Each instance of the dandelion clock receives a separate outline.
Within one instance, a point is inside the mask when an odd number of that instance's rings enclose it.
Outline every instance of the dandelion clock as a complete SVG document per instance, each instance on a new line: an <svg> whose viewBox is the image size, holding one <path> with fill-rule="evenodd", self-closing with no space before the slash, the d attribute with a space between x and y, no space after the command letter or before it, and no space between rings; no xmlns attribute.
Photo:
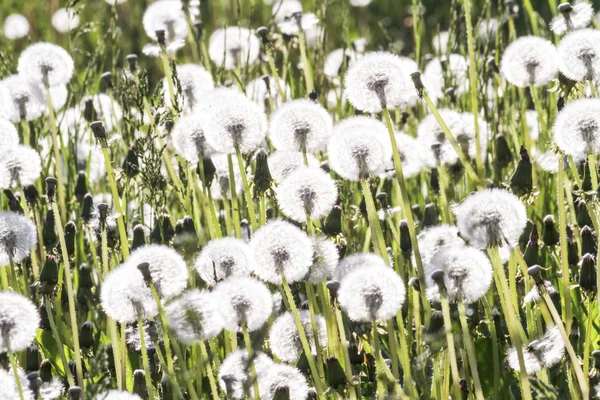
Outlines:
<svg viewBox="0 0 600 400"><path fill-rule="evenodd" d="M531 85L536 86L543 86L548 84L550 80L554 78L558 71L558 58L555 46L549 41L543 38L535 36L525 36L515 40L507 47L502 56L500 64L500 69L502 74L508 82L518 87L524 88Z"/></svg>

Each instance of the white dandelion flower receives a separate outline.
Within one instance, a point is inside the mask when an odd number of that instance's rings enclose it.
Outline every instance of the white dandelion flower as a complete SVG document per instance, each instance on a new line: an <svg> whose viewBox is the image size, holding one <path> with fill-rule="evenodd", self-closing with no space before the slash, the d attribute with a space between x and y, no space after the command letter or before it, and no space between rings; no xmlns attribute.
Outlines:
<svg viewBox="0 0 600 400"><path fill-rule="evenodd" d="M299 17L293 16L287 16L284 20L279 22L277 25L282 34L289 36L295 36L299 35L301 26L303 32L308 32L316 30L319 20L314 13L303 13Z"/></svg>
<svg viewBox="0 0 600 400"><path fill-rule="evenodd" d="M538 115L537 111L533 110L527 110L525 114L525 121L527 125L529 136L532 141L537 142L539 138L539 122Z"/></svg>
<svg viewBox="0 0 600 400"><path fill-rule="evenodd" d="M565 344L560 334L558 327L554 326L547 330L542 338L532 341L523 351L524 362L527 374L531 375L539 371L544 368L548 368L560 362L564 354L565 348ZM520 371L520 365L518 359L517 351L515 347L511 347L506 352L508 364L514 371Z"/></svg>
<svg viewBox="0 0 600 400"><path fill-rule="evenodd" d="M538 286L536 283L531 289L524 297L523 295L523 301L525 304L529 304L538 302L541 298L541 294ZM543 281L544 289L549 295L557 294L557 291L551 283L550 281Z"/></svg>
<svg viewBox="0 0 600 400"><path fill-rule="evenodd" d="M561 40L558 46L558 64L560 72L568 78L575 81L594 80L600 78L600 31L593 29L582 29L570 33Z"/></svg>
<svg viewBox="0 0 600 400"><path fill-rule="evenodd" d="M334 50L328 54L325 60L323 72L327 77L331 79L337 84L342 71L341 71L343 66L349 67L360 58L362 57L362 54L351 48L341 48Z"/></svg>
<svg viewBox="0 0 600 400"><path fill-rule="evenodd" d="M203 118L204 134L209 145L219 152L224 153L235 153L237 148L243 153L253 152L264 139L267 128L267 121L266 116L260 107L249 99L243 94L231 89L216 89L206 95L206 99L198 105L197 111Z"/></svg>
<svg viewBox="0 0 600 400"><path fill-rule="evenodd" d="M181 87L182 93L181 93L183 102L182 106L184 110L190 110L194 108L196 104L202 100L203 96L214 89L214 82L210 73L206 69L199 65L189 63L187 64L177 65L176 71ZM171 101L168 92L168 81L165 77L163 80L163 86L165 94L164 98L166 106L171 106Z"/></svg>
<svg viewBox="0 0 600 400"><path fill-rule="evenodd" d="M241 240L233 238L219 238L210 241L204 247L195 261L193 267L198 273L203 281L210 286L215 286L218 282L231 276L249 276L255 268L255 257L252 249L248 244Z"/></svg>
<svg viewBox="0 0 600 400"><path fill-rule="evenodd" d="M441 59L436 57L431 60L426 66L423 72L423 81L430 97L434 100L444 97L444 92L446 88L445 76L450 76L450 85L456 89L456 94L461 95L468 92L469 88L468 77L468 63L465 57L459 54L452 53L446 58Z"/></svg>
<svg viewBox="0 0 600 400"><path fill-rule="evenodd" d="M185 39L188 33L188 27L187 18L184 11L182 2L178 0L170 0L166 1L158 1L151 4L145 10L142 21L144 29L148 37L152 40L156 40L156 31L163 30L165 33L165 38L168 42L172 42Z"/></svg>
<svg viewBox="0 0 600 400"><path fill-rule="evenodd" d="M438 157L441 164L456 164L459 160L458 155L449 141L448 141L444 132L433 115L429 113L419 124L417 130L418 138L425 147L424 151L433 153L432 146L438 144L440 145ZM446 124L454 138L458 140L459 135L465 131L464 124L465 120L462 118L461 114L451 109L442 108L438 110L440 115Z"/></svg>
<svg viewBox="0 0 600 400"><path fill-rule="evenodd" d="M533 152L534 149L532 149L532 154L534 160L542 170L553 174L557 173L559 168L559 157L555 152L550 150L542 153L540 152Z"/></svg>
<svg viewBox="0 0 600 400"><path fill-rule="evenodd" d="M302 4L297 0L282 0L275 3L272 8L272 16L276 24L282 22L287 18L292 17L296 13L302 13L303 9Z"/></svg>
<svg viewBox="0 0 600 400"><path fill-rule="evenodd" d="M39 82L34 81L24 76L18 75L12 75L0 81L0 83L5 89L5 94L4 105L8 108L3 110L7 118L13 122L19 122L22 120L30 121L39 118L43 113L47 105L45 97L39 86Z"/></svg>
<svg viewBox="0 0 600 400"><path fill-rule="evenodd" d="M431 260L437 253L446 248L453 248L465 246L464 240L459 237L458 227L445 224L426 228L418 235L417 239L423 265L429 264ZM413 255L413 264L416 264Z"/></svg>
<svg viewBox="0 0 600 400"><path fill-rule="evenodd" d="M269 331L269 346L274 355L279 359L288 363L293 363L297 361L303 352L303 348L300 339L300 335L295 322L292 312L286 312L275 319ZM299 310L299 316L313 356L322 350L316 348L310 313L306 310ZM317 314L315 317L319 346L324 348L327 344L327 332L325 320L321 315Z"/></svg>
<svg viewBox="0 0 600 400"><path fill-rule="evenodd" d="M26 17L20 14L10 14L4 21L3 27L3 31L4 35L7 39L12 40L23 38L27 36L30 29L30 25Z"/></svg>
<svg viewBox="0 0 600 400"><path fill-rule="evenodd" d="M11 259L18 263L22 262L30 254L30 250L37 244L37 232L36 225L27 217L14 212L6 211L0 213L0 267L8 265Z"/></svg>
<svg viewBox="0 0 600 400"><path fill-rule="evenodd" d="M283 104L283 100L280 94L275 78L268 76L266 78L268 82L268 87L264 77L254 79L247 84L245 92L247 97L257 103L262 108L265 113L272 111L271 106L275 109L279 108ZM285 98L291 98L291 89L288 83L280 81L280 85L282 85L282 91L284 92Z"/></svg>
<svg viewBox="0 0 600 400"><path fill-rule="evenodd" d="M216 173L210 188L212 197L215 200L229 199L231 193L230 186L230 180L229 171L227 165L227 156L222 154L217 154L210 157L216 168ZM242 195L243 187L241 176L241 174L238 163L234 161L233 164L233 171L235 183L235 190L237 195Z"/></svg>
<svg viewBox="0 0 600 400"><path fill-rule="evenodd" d="M273 302L271 293L265 284L255 278L238 276L239 277L230 277L216 285L212 293L216 296L217 307L223 318L223 327L228 330L233 331L237 331L243 323L247 323L247 327L250 332L260 329L271 315Z"/></svg>
<svg viewBox="0 0 600 400"><path fill-rule="evenodd" d="M52 19L52 26L60 33L66 33L74 29L79 25L80 21L80 17L75 13L73 9L60 8L53 14Z"/></svg>
<svg viewBox="0 0 600 400"><path fill-rule="evenodd" d="M0 148L6 148L16 146L19 144L19 137L18 132L14 125L9 121L0 117Z"/></svg>
<svg viewBox="0 0 600 400"><path fill-rule="evenodd" d="M15 146L0 150L0 188L13 188L19 186L25 186L34 184L40 176L41 172L41 162L39 154L35 150L28 146L22 145Z"/></svg>
<svg viewBox="0 0 600 400"><path fill-rule="evenodd" d="M203 121L201 117L195 114L183 115L175 124L171 132L171 140L176 152L180 155L187 161L193 165L197 164L200 160L211 155L214 151L206 141L203 126Z"/></svg>
<svg viewBox="0 0 600 400"><path fill-rule="evenodd" d="M395 136L396 144L399 156L401 161L404 178L409 179L419 174L421 170L427 166L435 166L435 160L431 151L423 148L422 142L404 133L397 133ZM381 177L386 177L395 176L396 172L393 160L389 160L386 167L385 172Z"/></svg>
<svg viewBox="0 0 600 400"><path fill-rule="evenodd" d="M260 53L260 42L253 30L241 27L232 26L224 29L218 29L214 31L209 40L209 55L212 61L218 66L222 66L227 70L232 70L236 68L254 64L258 60Z"/></svg>
<svg viewBox="0 0 600 400"><path fill-rule="evenodd" d="M61 109L66 103L68 99L68 90L67 86L62 84L53 86L49 88L49 91L46 90L42 83L40 87L47 102L48 96L50 96L52 102L53 110L57 111ZM44 114L48 114L48 110L46 106L44 109Z"/></svg>
<svg viewBox="0 0 600 400"><path fill-rule="evenodd" d="M460 123L461 130L456 133L456 139L459 145L463 150L464 153L468 154L470 158L475 159L477 154L476 147L476 142L475 119L473 113L469 112L464 112L460 114L461 116L461 125ZM490 140L491 132L486 122L479 114L477 117L479 130L480 150L481 161L483 162L487 153L487 148L489 140Z"/></svg>
<svg viewBox="0 0 600 400"><path fill-rule="evenodd" d="M447 247L439 251L436 255L432 257L429 263L424 265L424 270L426 281L428 299L433 302L440 302L439 286L432 279L431 274L438 269L444 272L443 278L447 297L450 302L455 302L461 299L467 304L474 303L486 294L491 284L493 276L492 266L488 258L482 251L469 247L460 246L456 247Z"/></svg>
<svg viewBox="0 0 600 400"><path fill-rule="evenodd" d="M31 345L35 337L40 321L40 317L36 306L27 298L19 294L11 292L0 292L0 352L6 352L9 348L14 352L18 352L24 350Z"/></svg>
<svg viewBox="0 0 600 400"><path fill-rule="evenodd" d="M162 333L162 328L160 324L153 321L145 321L142 326L144 337L144 343L148 351L149 350L155 349L155 343L152 338L160 338ZM127 325L126 330L126 343L132 348L139 352L142 350L141 338L139 325L135 324L136 325Z"/></svg>
<svg viewBox="0 0 600 400"><path fill-rule="evenodd" d="M170 299L180 294L185 288L187 284L188 274L188 269L185 260L173 249L164 245L149 244L139 248L132 252L126 262L133 268L143 263L149 263L149 271L153 282L160 296L165 299Z"/></svg>
<svg viewBox="0 0 600 400"><path fill-rule="evenodd" d="M178 340L187 345L192 345L197 342L211 339L218 335L223 329L223 321L219 304L215 295L207 291L202 291L194 289L183 293L181 297L177 298L165 307L166 314L168 318L169 324Z"/></svg>
<svg viewBox="0 0 600 400"><path fill-rule="evenodd" d="M14 374L11 368L9 371L0 368L0 387L3 389L0 393L0 400L10 400L21 399L18 389ZM36 399L33 393L28 386L28 380L25 378L21 378L21 387L23 392L24 400L34 400Z"/></svg>
<svg viewBox="0 0 600 400"><path fill-rule="evenodd" d="M40 81L49 86L54 86L68 83L74 72L74 63L70 54L63 48L55 44L43 42L39 42L28 46L21 54L18 61L18 69L19 73L34 80Z"/></svg>
<svg viewBox="0 0 600 400"><path fill-rule="evenodd" d="M279 150L294 151L305 151L309 153L313 153L322 149L326 144L331 134L333 123L331 116L321 105L310 100L299 99L285 103L271 116L269 129L270 133L269 136L275 148Z"/></svg>
<svg viewBox="0 0 600 400"><path fill-rule="evenodd" d="M399 56L403 64L403 70L405 73L405 80L410 83L412 79L411 76L413 72L419 71L419 68L416 62L412 59L404 56ZM417 90L410 90L410 87L407 93L407 103L410 107L414 106L418 103L420 99L419 94Z"/></svg>
<svg viewBox="0 0 600 400"><path fill-rule="evenodd" d="M267 160L272 178L276 181L279 182L283 181L289 174L301 167L306 166L302 152L280 151L274 151L269 156ZM319 167L319 162L312 154L306 154L308 161L308 167Z"/></svg>
<svg viewBox="0 0 600 400"><path fill-rule="evenodd" d="M333 276L334 273L339 260L339 255L337 247L335 243L325 237L318 236L314 236L310 238L313 245L313 262L310 268L308 279L312 284L317 284Z"/></svg>
<svg viewBox="0 0 600 400"><path fill-rule="evenodd" d="M540 37L532 36L525 36L517 39L510 44L505 50L500 63L500 70L505 79L510 83L518 87L541 86L548 84L549 81L555 77L558 71L558 56L555 46L549 41Z"/></svg>
<svg viewBox="0 0 600 400"><path fill-rule="evenodd" d="M120 323L130 323L137 322L139 314L144 318L153 317L158 314L158 309L155 301L148 286L144 280L142 274L137 268L127 264L123 264L109 272L105 278L101 290L100 298L102 308L106 315Z"/></svg>
<svg viewBox="0 0 600 400"><path fill-rule="evenodd" d="M391 268L380 266L366 268L359 268L348 274L341 280L338 295L338 299L341 306L351 320L361 322L366 322L376 320L387 320L394 317L401 308L405 298L405 286L401 278Z"/></svg>
<svg viewBox="0 0 600 400"><path fill-rule="evenodd" d="M527 216L525 207L518 197L504 189L487 189L473 193L454 209L457 219L457 225L461 235L471 245L478 248L500 247L504 245L515 246L527 223Z"/></svg>
<svg viewBox="0 0 600 400"><path fill-rule="evenodd" d="M157 58L162 56L162 49L160 45L152 43L147 43L142 49L142 53L147 56ZM172 42L166 43L165 50L168 56L170 57L174 56L177 52L185 46L185 42L184 38L179 40L176 40Z"/></svg>
<svg viewBox="0 0 600 400"><path fill-rule="evenodd" d="M290 400L306 400L308 395L309 388L305 377L297 368L281 364L273 364L266 372L259 382L259 391L262 397L266 399L273 399L279 390L285 390Z"/></svg>
<svg viewBox="0 0 600 400"><path fill-rule="evenodd" d="M143 400L137 394L133 394L125 391L113 390L109 390L109 391L99 394L94 397L94 400Z"/></svg>
<svg viewBox="0 0 600 400"><path fill-rule="evenodd" d="M301 167L288 175L276 188L276 194L277 202L281 211L288 217L298 222L305 222L308 216L313 219L319 219L328 215L331 209L337 200L338 192L335 182L328 173L317 167Z"/></svg>
<svg viewBox="0 0 600 400"><path fill-rule="evenodd" d="M49 382L42 382L39 388L39 393L42 400L51 400L58 399L63 393L65 389L63 384L60 379L56 378L52 378Z"/></svg>
<svg viewBox="0 0 600 400"><path fill-rule="evenodd" d="M570 29L575 30L586 28L591 22L594 15L594 11L592 5L586 1L578 1L572 6L572 10L565 15L558 15L553 18L550 24L550 29L557 35L561 35L565 33Z"/></svg>
<svg viewBox="0 0 600 400"><path fill-rule="evenodd" d="M590 154L596 154L600 153L600 100L596 99L579 99L567 104L558 114L555 119L553 126L554 142L558 148L568 155L578 158L583 158Z"/></svg>
<svg viewBox="0 0 600 400"><path fill-rule="evenodd" d="M256 267L254 273L261 279L272 284L281 284L283 274L289 283L303 280L308 273L313 259L312 244L309 238L302 230L287 222L276 220L268 223L256 231L250 242L256 257Z"/></svg>
<svg viewBox="0 0 600 400"><path fill-rule="evenodd" d="M355 270L380 267L389 267L389 264L382 258L380 256L373 253L358 253L346 257L341 260L335 269L333 277L335 281L341 282L343 278Z"/></svg>
<svg viewBox="0 0 600 400"><path fill-rule="evenodd" d="M447 31L442 31L433 38L433 47L436 54L447 54L448 50L448 46L450 45L450 33Z"/></svg>
<svg viewBox="0 0 600 400"><path fill-rule="evenodd" d="M354 108L366 112L381 112L383 107L393 108L406 104L412 89L406 80L401 59L393 54L385 52L372 52L367 53L349 68L345 77L344 93Z"/></svg>
<svg viewBox="0 0 600 400"><path fill-rule="evenodd" d="M275 364L268 356L260 352L255 352L252 359L249 358L246 350L239 350L230 353L223 361L219 370L219 384L222 390L229 396L235 399L242 399L252 395L252 392L251 364L253 362L258 381L260 381L268 369Z"/></svg>

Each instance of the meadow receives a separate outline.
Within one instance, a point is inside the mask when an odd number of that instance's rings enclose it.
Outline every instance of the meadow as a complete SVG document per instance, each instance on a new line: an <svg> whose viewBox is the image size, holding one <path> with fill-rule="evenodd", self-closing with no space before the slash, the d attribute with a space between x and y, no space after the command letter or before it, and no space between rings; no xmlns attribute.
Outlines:
<svg viewBox="0 0 600 400"><path fill-rule="evenodd" d="M581 0L561 4L551 0L207 0L0 0L0 395L0 400L311 399L600 399L600 277L598 270L600 115L600 4Z"/></svg>

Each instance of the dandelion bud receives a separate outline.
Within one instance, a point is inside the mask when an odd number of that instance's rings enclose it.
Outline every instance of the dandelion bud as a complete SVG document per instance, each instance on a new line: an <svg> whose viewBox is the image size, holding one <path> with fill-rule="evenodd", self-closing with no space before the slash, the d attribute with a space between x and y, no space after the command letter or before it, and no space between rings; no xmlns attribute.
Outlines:
<svg viewBox="0 0 600 400"><path fill-rule="evenodd" d="M54 214L51 208L46 212L46 216L43 222L42 231L43 242L44 246L48 247L53 246L57 243L58 237L56 233L56 223Z"/></svg>
<svg viewBox="0 0 600 400"><path fill-rule="evenodd" d="M256 161L256 170L254 176L254 197L263 196L270 188L273 180L271 174L269 167L268 161L267 154L265 150L261 148L257 150L255 157Z"/></svg>
<svg viewBox="0 0 600 400"><path fill-rule="evenodd" d="M34 304L28 299L20 294L9 292L0 292L0 352L5 352L10 348L13 352L18 352L29 347L35 337L40 320L39 314Z"/></svg>
<svg viewBox="0 0 600 400"><path fill-rule="evenodd" d="M71 386L68 390L68 399L71 400L81 400L82 396L82 390L80 387L76 386ZM101 394L100 397L101 399L106 400L108 399L108 394Z"/></svg>
<svg viewBox="0 0 600 400"><path fill-rule="evenodd" d="M529 267L527 271L528 273L534 280L538 285L543 285L544 281L541 275L542 268L538 265L534 265L534 266Z"/></svg>
<svg viewBox="0 0 600 400"><path fill-rule="evenodd" d="M144 370L138 369L133 372L133 394L140 396L143 400L148 400L149 396L148 390L145 379L145 374Z"/></svg>
<svg viewBox="0 0 600 400"><path fill-rule="evenodd" d="M216 295L206 291L192 290L186 292L167 306L165 310L169 321L169 325L173 331L178 340L187 345L192 345L199 341L212 339L220 333L223 327L223 321L220 312L218 299Z"/></svg>
<svg viewBox="0 0 600 400"><path fill-rule="evenodd" d="M93 198L91 194L87 193L84 197L83 200L82 211L82 215L83 221L87 224L90 222L93 217L94 211Z"/></svg>
<svg viewBox="0 0 600 400"><path fill-rule="evenodd" d="M39 279L40 285L39 291L41 296L48 296L53 294L56 286L58 282L58 269L57 260L55 256L51 255L47 255L44 263L41 270Z"/></svg>
<svg viewBox="0 0 600 400"><path fill-rule="evenodd" d="M338 359L333 356L329 356L326 361L327 367L327 382L330 387L335 389L344 386L347 381L346 376L342 367Z"/></svg>
<svg viewBox="0 0 600 400"><path fill-rule="evenodd" d="M241 399L246 398L246 393L251 390L252 382L250 366L253 362L259 383L263 377L267 370L275 364L266 354L259 352L254 352L252 360L249 358L246 350L239 350L230 353L222 363L219 372L219 384L222 390L229 396L235 399ZM266 392L260 391L261 397Z"/></svg>
<svg viewBox="0 0 600 400"><path fill-rule="evenodd" d="M533 224L529 240L524 252L523 257L525 261L528 266L532 266L538 264L539 260L538 258L539 252L539 242L538 244L539 237L537 227L535 224Z"/></svg>
<svg viewBox="0 0 600 400"><path fill-rule="evenodd" d="M48 316L47 310L45 304L43 304L39 307L40 321L40 328L47 332L51 331L51 328Z"/></svg>
<svg viewBox="0 0 600 400"><path fill-rule="evenodd" d="M7 199L7 201L10 211L20 214L24 215L24 211L21 206L19 200L13 193L10 189L4 189L4 193Z"/></svg>
<svg viewBox="0 0 600 400"><path fill-rule="evenodd" d="M491 56L487 59L486 63L488 70L499 75L500 71L496 62L495 57Z"/></svg>
<svg viewBox="0 0 600 400"><path fill-rule="evenodd" d="M314 102L317 102L319 95L317 91L314 90L309 93L309 99Z"/></svg>
<svg viewBox="0 0 600 400"><path fill-rule="evenodd" d="M526 149L521 145L520 154L520 160L515 171L510 179L510 184L511 190L515 193L519 195L523 195L527 194L531 192L533 186L532 175L532 166L530 158Z"/></svg>
<svg viewBox="0 0 600 400"><path fill-rule="evenodd" d="M122 168L126 175L131 179L135 177L139 172L139 159L133 147L128 150L128 151L122 165Z"/></svg>
<svg viewBox="0 0 600 400"><path fill-rule="evenodd" d="M292 400L307 399L309 388L306 379L299 369L287 365L279 364L273 364L265 373L263 377L259 382L259 391L264 398L275 399L288 399Z"/></svg>
<svg viewBox="0 0 600 400"><path fill-rule="evenodd" d="M575 203L576 220L578 226L592 226L593 224L589 213L586 206L586 202L584 199L580 199Z"/></svg>
<svg viewBox="0 0 600 400"><path fill-rule="evenodd" d="M270 316L272 311L272 297L270 291L263 283L252 277L231 277L217 284L213 292L216 297L218 304L218 308L224 320L223 323L224 328L231 331L236 331L243 323L247 324L248 330L253 331L260 329Z"/></svg>
<svg viewBox="0 0 600 400"><path fill-rule="evenodd" d="M423 217L422 223L424 227L430 227L438 225L438 214L436 206L432 203L428 203L425 207Z"/></svg>
<svg viewBox="0 0 600 400"><path fill-rule="evenodd" d="M151 243L158 244L164 244L168 243L174 238L175 232L172 224L169 215L163 212L157 219L157 221L155 221L154 228L150 235L150 239Z"/></svg>
<svg viewBox="0 0 600 400"><path fill-rule="evenodd" d="M556 227L553 215L548 215L544 217L543 222L544 226L543 231L543 241L546 246L554 246L558 244L560 239L559 233Z"/></svg>
<svg viewBox="0 0 600 400"><path fill-rule="evenodd" d="M562 15L553 18L550 24L550 29L557 35L561 35L571 30L576 30L586 28L590 23L594 15L594 11L592 5L585 1L581 1L572 6L570 3L563 3L558 6L558 10Z"/></svg>
<svg viewBox="0 0 600 400"><path fill-rule="evenodd" d="M495 154L494 163L500 168L506 168L511 163L512 159L512 153L509 145L504 135L498 134L495 139Z"/></svg>
<svg viewBox="0 0 600 400"><path fill-rule="evenodd" d="M532 36L525 36L517 39L508 46L502 56L500 67L502 74L506 80L517 87L540 86L546 85L558 73L557 52L555 46L549 41L540 37Z"/></svg>
<svg viewBox="0 0 600 400"><path fill-rule="evenodd" d="M164 47L166 46L166 33L164 29L157 29L159 30L155 30L155 38L159 45L159 46Z"/></svg>
<svg viewBox="0 0 600 400"><path fill-rule="evenodd" d="M138 56L135 54L128 54L126 57L127 63L128 61L129 71L132 73L130 74L135 74L137 68L137 64Z"/></svg>
<svg viewBox="0 0 600 400"><path fill-rule="evenodd" d="M88 192L87 183L87 179L86 175L84 171L79 171L77 179L74 190L74 193L77 199L80 203L82 202L84 197Z"/></svg>
<svg viewBox="0 0 600 400"><path fill-rule="evenodd" d="M322 228L323 233L329 236L336 236L340 234L342 230L341 222L342 218L342 208L338 205L334 205L327 216L327 217Z"/></svg>
<svg viewBox="0 0 600 400"><path fill-rule="evenodd" d="M252 30L246 28L234 26L231 26L224 29L218 29L214 31L209 40L208 52L211 59L217 66L221 66L227 70L232 70L236 68L254 64L258 60L260 53L260 42ZM263 32L262 41L265 42L266 34Z"/></svg>
<svg viewBox="0 0 600 400"><path fill-rule="evenodd" d="M256 263L253 249L247 244L241 240L232 238L220 238L211 241L204 247L195 262L193 267L198 273L203 281L210 286L215 286L218 282L231 276L249 276L256 267Z"/></svg>
<svg viewBox="0 0 600 400"><path fill-rule="evenodd" d="M295 363L299 358L303 351L302 345L297 327L293 316L291 312L286 312L275 319L269 331L269 346L275 356L281 360L288 363ZM315 341L310 313L305 310L300 310L299 315L303 328L311 349L311 353L315 356L317 351L322 351L315 347ZM323 347L327 345L327 336L325 320L322 316L317 314L315 317L319 346Z"/></svg>
<svg viewBox="0 0 600 400"><path fill-rule="evenodd" d="M563 341L558 328L555 325L547 330L543 337L532 341L527 348L523 349L523 357L525 362L525 366L527 374L534 374L542 369L551 367L559 362L563 356L565 348L565 344ZM520 367L518 359L517 351L515 347L511 347L506 353L509 366L515 371L519 371Z"/></svg>
<svg viewBox="0 0 600 400"><path fill-rule="evenodd" d="M582 258L579 265L580 266L579 283L580 288L585 291L593 292L596 290L597 284L596 276L597 274L595 264L595 257L590 254L585 254Z"/></svg>
<svg viewBox="0 0 600 400"><path fill-rule="evenodd" d="M42 382L50 382L52 379L52 364L50 360L44 359L41 363L39 367L39 371L40 371L39 377L41 378Z"/></svg>
<svg viewBox="0 0 600 400"><path fill-rule="evenodd" d="M56 191L57 179L52 177L49 177L45 179L46 185L46 191L47 197L49 202L52 203Z"/></svg>
<svg viewBox="0 0 600 400"><path fill-rule="evenodd" d="M595 255L597 254L597 238L595 234L591 228L587 225L582 228L580 232L581 240L581 254L584 255L588 254Z"/></svg>
<svg viewBox="0 0 600 400"><path fill-rule="evenodd" d="M40 354L37 345L33 344L27 348L26 361L26 369L28 372L37 371L40 369Z"/></svg>
<svg viewBox="0 0 600 400"><path fill-rule="evenodd" d="M107 89L113 89L112 77L112 73L110 72L105 72L101 74L101 78L103 81Z"/></svg>
<svg viewBox="0 0 600 400"><path fill-rule="evenodd" d="M101 142L106 140L107 136L105 128L102 122L103 121L95 121L90 124L90 127L96 139Z"/></svg>
<svg viewBox="0 0 600 400"><path fill-rule="evenodd" d="M75 243L76 227L74 221L69 221L64 228L64 236L66 244L67 254L71 257L73 257L75 253Z"/></svg>

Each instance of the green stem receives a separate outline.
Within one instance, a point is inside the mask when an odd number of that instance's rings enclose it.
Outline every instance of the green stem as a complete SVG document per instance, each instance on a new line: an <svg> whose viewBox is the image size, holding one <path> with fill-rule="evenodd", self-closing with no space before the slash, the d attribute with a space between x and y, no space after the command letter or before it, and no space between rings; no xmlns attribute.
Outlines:
<svg viewBox="0 0 600 400"><path fill-rule="evenodd" d="M66 189L63 178L63 172L62 159L58 139L58 135L55 118L54 110L51 98L50 89L48 85L46 85L49 119L49 123L51 130L52 144L55 161L55 173L58 183L58 200L60 207L60 216L63 220L67 220L66 201Z"/></svg>
<svg viewBox="0 0 600 400"><path fill-rule="evenodd" d="M257 222L255 210L253 202L252 193L250 189L247 177L243 160L240 149L236 147L236 154L241 177L244 189L245 196L252 229L253 232L256 232L257 228Z"/></svg>
<svg viewBox="0 0 600 400"><path fill-rule="evenodd" d="M64 347L61 340L60 335L56 326L53 314L52 305L51 301L46 297L45 300L46 310L52 333L57 345L59 354L69 386L74 386L75 384L73 376L68 369L68 362L65 355L64 351Z"/></svg>
<svg viewBox="0 0 600 400"><path fill-rule="evenodd" d="M141 348L142 358L142 363L145 374L145 380L150 399L155 399L154 387L152 383L149 365L148 356L145 340L144 326L141 314L138 317L138 327L139 331Z"/></svg>
<svg viewBox="0 0 600 400"><path fill-rule="evenodd" d="M200 343L202 359L206 360L206 373L208 377L210 386L211 388L211 392L213 400L219 400L219 394L212 368L204 342Z"/></svg>
<svg viewBox="0 0 600 400"><path fill-rule="evenodd" d="M312 71L312 67L309 61L306 48L305 35L302 30L298 36L298 38L301 58L306 86L307 94L311 93L314 89L313 76Z"/></svg>
<svg viewBox="0 0 600 400"><path fill-rule="evenodd" d="M102 146L102 150L109 180L109 184L114 204L118 214L117 221L121 250L123 255L123 259L127 259L129 256L129 245L124 220L123 210L117 188L114 172L112 168L110 157L106 146Z"/></svg>
<svg viewBox="0 0 600 400"><path fill-rule="evenodd" d="M464 344L466 348L470 368L473 378L475 386L475 396L477 400L484 400L484 397L479 376L475 351L470 334L466 316L465 307L460 296L457 303L459 312Z"/></svg>
<svg viewBox="0 0 600 400"><path fill-rule="evenodd" d="M374 202L370 188L366 178L361 178L361 184L366 205L368 218L374 249L383 259L389 265L389 259L386 248L379 221L375 207Z"/></svg>
<svg viewBox="0 0 600 400"><path fill-rule="evenodd" d="M238 203L237 196L234 172L233 166L232 155L228 153L227 157L228 161L229 177L230 193L231 197L233 220L233 226L235 233L236 238L241 239L242 235L241 236L240 217L240 212Z"/></svg>
<svg viewBox="0 0 600 400"><path fill-rule="evenodd" d="M14 354L11 349L9 344L11 343L7 342L7 350L10 361L11 367L12 368L15 381L17 388L19 394L20 400L24 400L23 388L22 387L21 379L18 372L18 368L16 362Z"/></svg>
<svg viewBox="0 0 600 400"><path fill-rule="evenodd" d="M563 289L563 294L565 318L566 321L571 321L572 310L569 277L569 271L567 252L566 221L565 200L563 178L564 180L564 161L563 157L559 157L559 166L557 176L558 182L557 186L558 190L558 206L560 249L561 271L562 269L561 277ZM567 328L567 333L570 333L570 325Z"/></svg>
<svg viewBox="0 0 600 400"><path fill-rule="evenodd" d="M452 332L452 321L450 317L450 311L447 298L442 294L440 297L444 322L446 339L448 349L447 353L449 358L453 387L457 399L461 398L460 393L460 379L456 357L456 352L454 344L454 338Z"/></svg>
<svg viewBox="0 0 600 400"><path fill-rule="evenodd" d="M246 321L244 321L242 325L243 334L246 350L248 354L248 359L251 360L250 367L251 376L253 387L254 395L254 399L260 399L259 389L257 376L256 371L255 364L253 360L253 352L252 343L249 334Z"/></svg>

